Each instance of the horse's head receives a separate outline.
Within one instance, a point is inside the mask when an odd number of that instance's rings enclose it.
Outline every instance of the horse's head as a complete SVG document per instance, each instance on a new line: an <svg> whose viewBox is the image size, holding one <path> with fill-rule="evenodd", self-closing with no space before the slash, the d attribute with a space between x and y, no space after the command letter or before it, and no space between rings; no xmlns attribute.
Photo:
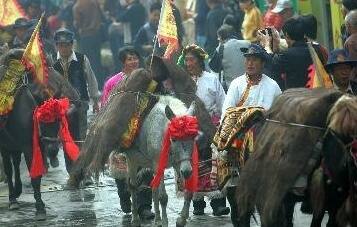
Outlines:
<svg viewBox="0 0 357 227"><path fill-rule="evenodd" d="M188 136L182 134L190 134L190 132L188 132L188 128L184 128L188 125L186 123L182 123L181 125L177 127L178 134L181 134L184 138L179 138L171 137L171 148L172 154L176 156L176 162L175 164L178 168L183 178L187 179L191 176L193 168L191 164L192 154L194 147L194 143L201 137L202 133L200 132L192 133L192 136L188 135ZM166 106L165 111L166 117L171 121L176 117L174 113L169 106ZM187 111L185 115L189 116L193 116L196 103L192 102L190 107Z"/></svg>
<svg viewBox="0 0 357 227"><path fill-rule="evenodd" d="M333 176L338 181L341 176L345 175L346 167L349 160L355 161L356 157L351 151L351 147L353 142L357 139L357 98L348 95L344 95L338 99L331 109L328 116L328 130L325 136L324 141L323 151L325 163Z"/></svg>

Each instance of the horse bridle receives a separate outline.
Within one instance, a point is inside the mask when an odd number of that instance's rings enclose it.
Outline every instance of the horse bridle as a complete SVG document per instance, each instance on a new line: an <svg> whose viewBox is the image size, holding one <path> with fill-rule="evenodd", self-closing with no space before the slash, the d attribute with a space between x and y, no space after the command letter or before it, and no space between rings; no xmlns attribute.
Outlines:
<svg viewBox="0 0 357 227"><path fill-rule="evenodd" d="M23 83L19 86L18 90L22 87L24 87L25 90L31 99L35 107L39 105L40 104L35 98L30 90L28 86L28 80L26 72L23 77ZM53 137L43 136L42 129L41 130L41 126L39 123L38 127L39 137L41 142L44 142L55 143L60 141L58 134L57 133L57 137Z"/></svg>

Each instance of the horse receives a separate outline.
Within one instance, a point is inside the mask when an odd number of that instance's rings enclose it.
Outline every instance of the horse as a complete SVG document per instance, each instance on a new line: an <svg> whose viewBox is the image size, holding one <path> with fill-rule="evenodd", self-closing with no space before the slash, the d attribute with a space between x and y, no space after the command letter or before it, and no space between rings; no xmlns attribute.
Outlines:
<svg viewBox="0 0 357 227"><path fill-rule="evenodd" d="M337 146L331 146L330 142L324 135L332 131L349 131L344 136L349 139L343 140L342 145L346 146L356 132L350 129L348 124L340 124L340 130L336 130L336 126L328 122L342 122L347 117L356 121L356 116L348 116L349 112L342 109L353 109L357 98L348 97L335 89L302 89L289 89L276 99L267 114L261 130L257 137L255 150L242 169L236 193L239 220L237 226L250 226L250 217L256 208L260 216L262 226L293 226L292 220L295 204L297 200L296 190L292 190L300 177L307 178L318 164L320 156L332 151ZM321 146L325 151L321 154Z"/></svg>
<svg viewBox="0 0 357 227"><path fill-rule="evenodd" d="M356 119L357 113L357 103L355 98L355 104L354 109L348 108L341 111L349 111L349 119L342 119L349 125L339 125L335 122L331 122L333 130L329 131L324 137L324 146L322 149L323 164L315 170L312 176L310 191L313 215L311 227L320 227L325 211L327 211L329 216L327 227L348 226L357 226L356 218L357 212L357 203L356 199L357 193L357 165L355 153L357 148L356 137L353 138L348 135L357 135L357 123ZM338 105L342 106L344 101L349 101L350 97L345 97ZM332 111L330 115L334 115L336 111ZM341 109L341 107L336 107L335 109ZM347 126L351 128L346 130Z"/></svg>
<svg viewBox="0 0 357 227"><path fill-rule="evenodd" d="M41 84L34 80L29 76L29 72L25 72L22 76L22 80L17 86L14 101L13 108L6 117L3 127L0 128L0 148L4 164L5 173L8 181L9 197L9 209L12 210L20 208L17 199L22 193L22 184L20 176L20 169L21 155L23 152L28 169L30 169L32 160L33 128L33 113L36 107L40 106L46 100L50 98L51 93L54 98L67 97L76 104L79 99L77 91L70 85L68 81L59 74L51 67L48 68L48 85ZM42 156L46 156L46 153L58 149L60 140L58 140L59 122L53 123L41 123L39 127L40 135L40 145L43 152ZM41 198L40 186L41 182L41 176L36 178L31 178L31 182L34 192L36 215L36 220L44 220L46 217L45 205ZM20 60L24 50L18 49L13 49L3 56L3 64L0 69L1 77L8 67L10 60ZM15 182L12 181L14 167ZM75 111L75 106L72 106L70 111Z"/></svg>
<svg viewBox="0 0 357 227"><path fill-rule="evenodd" d="M140 219L138 214L137 199L137 172L139 167L146 168L155 169L157 165L164 138L163 138L166 130L171 121L176 115L181 116L185 116L192 115L195 110L195 103L193 102L188 109L183 102L176 98L171 96L155 95L148 93L153 98L157 97L157 101L144 118L139 132L131 147L125 149L118 146L116 150L125 154L127 161L130 190L132 201L132 218L131 222L133 226L140 226ZM190 138L183 140L175 139L171 139L171 147L167 167L173 166L177 172L181 174L185 180L189 178L192 172L191 159L192 152L194 147L194 142L199 138ZM83 149L79 158L75 164L74 170L79 169L83 170L90 169L98 172L97 166L102 164L98 163L103 159L108 159L108 157L101 157L106 154L101 150L94 149L88 146L87 142L93 140L93 138L101 138L102 135L99 135L101 125L94 121L94 124L90 126L90 131L82 148ZM162 179L160 179L158 188L153 190L153 196L155 212L155 225L160 226L168 226L168 222L166 210L168 199ZM99 113L98 117L103 117L105 113ZM160 214L160 203L162 210L162 220ZM99 154L99 158L87 158L90 157L95 157Z"/></svg>

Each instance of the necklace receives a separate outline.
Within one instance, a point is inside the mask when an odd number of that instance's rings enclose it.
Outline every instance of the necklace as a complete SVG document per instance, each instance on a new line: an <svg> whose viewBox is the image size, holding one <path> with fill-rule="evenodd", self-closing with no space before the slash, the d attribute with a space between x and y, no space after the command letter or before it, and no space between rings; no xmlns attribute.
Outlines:
<svg viewBox="0 0 357 227"><path fill-rule="evenodd" d="M258 85L262 79L262 75L260 75L260 77L254 80L253 80L247 75L246 74L246 79L248 84L252 86L254 85Z"/></svg>

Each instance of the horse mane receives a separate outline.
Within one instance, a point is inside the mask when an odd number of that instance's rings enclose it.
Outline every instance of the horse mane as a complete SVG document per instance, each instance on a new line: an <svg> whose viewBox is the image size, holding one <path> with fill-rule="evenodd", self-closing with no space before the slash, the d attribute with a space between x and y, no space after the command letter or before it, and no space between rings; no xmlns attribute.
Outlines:
<svg viewBox="0 0 357 227"><path fill-rule="evenodd" d="M337 133L341 135L347 136L352 135L357 135L357 98L349 95L343 95L342 97L338 99L331 109L328 116L328 127Z"/></svg>
<svg viewBox="0 0 357 227"><path fill-rule="evenodd" d="M327 127L327 117L330 110L334 104L343 94L337 90L320 88L318 89L311 89L300 88L296 89L290 89L286 91L275 100L271 108L266 115L266 118L276 120L281 122L280 124L267 121L264 124L256 140L255 151L250 157L242 169L237 189L237 201L242 215L252 211L257 206L261 216L262 223L266 224L270 224L278 217L281 204L284 197L288 191L293 185L298 177L305 169L309 160L313 153L315 144L322 136L325 131L306 127L299 127L287 125L283 123L294 123L325 128Z"/></svg>
<svg viewBox="0 0 357 227"><path fill-rule="evenodd" d="M163 110L165 110L165 107L168 106L171 108L175 115L183 115L187 113L187 108L184 103L180 100L172 96L160 96L158 104L163 107Z"/></svg>

